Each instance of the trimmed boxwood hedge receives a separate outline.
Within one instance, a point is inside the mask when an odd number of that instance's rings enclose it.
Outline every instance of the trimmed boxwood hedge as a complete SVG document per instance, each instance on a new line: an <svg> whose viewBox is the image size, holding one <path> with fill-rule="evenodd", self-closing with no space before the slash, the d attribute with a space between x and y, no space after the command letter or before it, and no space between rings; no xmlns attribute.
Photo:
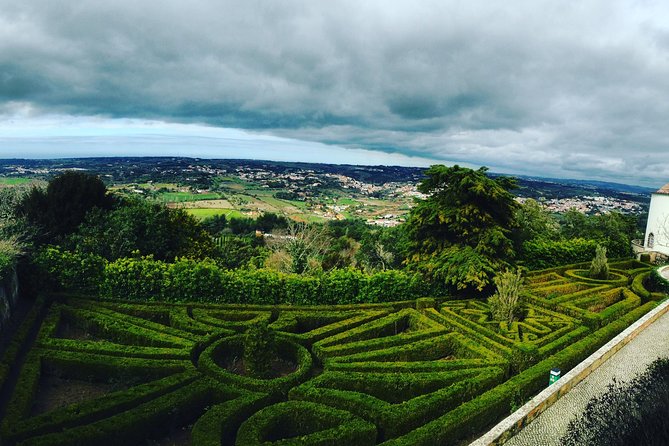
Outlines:
<svg viewBox="0 0 669 446"><path fill-rule="evenodd" d="M136 301L197 302L256 304L268 305L285 304L299 305L373 303L412 300L429 294L442 295L443 287L436 284L433 288L417 274L394 270L368 274L355 269L337 269L314 276L287 274L265 269L251 270L224 270L211 260L176 259L170 263L155 260L151 257L123 258L110 262L99 257L69 252L53 245L43 249L36 257L36 264L42 275L52 279L45 285L57 290L92 293L108 299L126 299Z"/></svg>
<svg viewBox="0 0 669 446"><path fill-rule="evenodd" d="M482 430L494 422L508 415L512 406L528 399L547 385L549 371L556 366L566 372L576 365L657 305L655 302L649 302L614 322L598 330L550 357L538 363L493 389L447 413L443 416L412 431L404 436L387 441L384 445L388 446L421 445L428 446L436 444L447 445L455 445L458 439L467 437Z"/></svg>
<svg viewBox="0 0 669 446"><path fill-rule="evenodd" d="M214 377L227 385L233 386L255 392L263 392L273 394L285 394L288 390L306 379L311 371L313 360L308 350L301 346L289 340L280 338L277 343L278 353L279 358L288 358L296 363L297 369L288 375L271 379L262 379L236 374L225 370L215 361L224 352L233 356L242 357L244 335L239 335L222 339L221 341L214 343L204 350L199 357L198 366L202 371Z"/></svg>
<svg viewBox="0 0 669 446"><path fill-rule="evenodd" d="M328 372L292 390L289 395L290 399L323 402L340 409L348 411L364 419L373 421L376 425L381 439L392 438L417 428L426 422L454 408L485 390L494 387L504 379L504 370L498 367L486 367L472 370L456 370L445 372L405 373L390 373L374 374L355 372ZM397 400L409 397L411 388L433 391L402 401Z"/></svg>
<svg viewBox="0 0 669 446"><path fill-rule="evenodd" d="M3 359L5 365L17 358L20 369L4 387L9 397L0 427L3 442L9 444L66 444L136 442L163 437L171 429L194 423L191 432L193 445L278 443L283 444L379 444L453 444L504 415L547 384L547 371L556 366L567 370L655 305L661 295L635 293L651 268L637 262L613 262L621 278L602 283L591 283L566 273L584 267L571 265L530 275L523 299L526 304L523 321L510 323L491 320L487 304L481 300L445 301L441 296L384 303L354 303L370 287L367 276L345 272L332 277L332 294L323 300L334 301L335 294L351 304L304 307L273 304L276 295L259 297L277 276L257 278L242 287L226 289L218 301L237 302L240 291L249 292L256 305L197 302L131 301L59 294L23 328ZM265 381L228 372L222 358L241 354L244 332L258 323L266 323L278 334L280 355L301 364L294 372ZM128 388L34 416L31 411L43 378L53 375L91 382L124 381ZM206 278L219 277L217 271L204 264L189 274L186 261L180 261L178 273L204 279L187 293L221 293L221 288L204 289ZM303 287L295 281L290 285L302 303L317 285L310 277ZM375 294L397 277L390 273L377 281ZM135 266L160 273L162 266L148 263ZM20 345L33 345L23 361ZM345 428L332 425L332 420L342 421ZM170 292L186 286L175 282ZM359 291L343 295L346 287Z"/></svg>
<svg viewBox="0 0 669 446"><path fill-rule="evenodd" d="M339 410L325 405L302 401L290 401L270 406L258 412L243 423L239 431L236 442L236 446L256 446L269 443L285 446L297 445L339 446L343 444L353 446L367 446L376 444L376 428L374 424L363 420L346 411Z"/></svg>

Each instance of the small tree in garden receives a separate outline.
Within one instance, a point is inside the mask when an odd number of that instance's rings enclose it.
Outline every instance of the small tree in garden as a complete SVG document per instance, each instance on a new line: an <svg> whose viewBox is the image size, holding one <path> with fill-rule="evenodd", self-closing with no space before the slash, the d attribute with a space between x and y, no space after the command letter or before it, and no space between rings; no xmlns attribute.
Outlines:
<svg viewBox="0 0 669 446"><path fill-rule="evenodd" d="M608 261L606 255L607 250L604 246L598 245L596 248L595 256L592 261L589 272L589 276L592 278L606 280L609 278L609 270Z"/></svg>
<svg viewBox="0 0 669 446"><path fill-rule="evenodd" d="M247 332L244 343L244 350L243 355L246 371L251 376L257 378L268 378L271 372L271 365L272 361L276 356L276 341L274 332L270 330L267 324L262 324L253 325Z"/></svg>
<svg viewBox="0 0 669 446"><path fill-rule="evenodd" d="M522 306L522 302L520 297L520 293L523 283L523 277L520 269L515 271L511 270L498 274L493 280L496 286L496 291L488 300L493 319L499 321L504 321L511 323L517 318Z"/></svg>

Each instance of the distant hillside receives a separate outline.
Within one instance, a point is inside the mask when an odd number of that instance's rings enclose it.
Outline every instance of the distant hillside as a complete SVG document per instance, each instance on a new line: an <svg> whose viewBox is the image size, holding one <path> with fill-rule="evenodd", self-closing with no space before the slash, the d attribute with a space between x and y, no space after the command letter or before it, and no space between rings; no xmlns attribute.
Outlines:
<svg viewBox="0 0 669 446"><path fill-rule="evenodd" d="M103 176L107 182L130 182L163 181L182 182L187 179L192 186L205 187L214 175L200 169L193 170L193 166L208 166L214 169L260 169L278 173L309 170L319 173L343 175L362 182L378 185L389 182L416 183L422 179L424 168L393 166L365 166L267 161L258 160L208 159L173 157L103 157L97 158L55 159L46 160L24 159L10 159L0 160L0 174L15 176L37 176L48 176L69 168L85 169ZM516 175L520 187L516 192L519 196L550 199L597 195L614 197L648 203L653 188L590 180L561 179ZM16 167L30 170L27 173ZM491 173L493 177L501 174Z"/></svg>

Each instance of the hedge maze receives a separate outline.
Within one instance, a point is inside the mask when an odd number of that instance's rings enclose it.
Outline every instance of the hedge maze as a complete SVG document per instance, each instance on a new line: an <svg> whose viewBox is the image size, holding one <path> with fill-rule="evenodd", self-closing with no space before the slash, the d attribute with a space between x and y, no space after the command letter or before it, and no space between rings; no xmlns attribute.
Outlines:
<svg viewBox="0 0 669 446"><path fill-rule="evenodd" d="M106 301L67 295L53 296L35 305L5 351L1 366L0 435L6 445L115 445L119 444L276 445L413 445L454 444L484 430L547 385L549 371L553 366L568 370L656 305L664 295L651 293L643 287L650 267L636 261L613 263L610 281L590 280L582 265L530 273L525 295L525 314L521 321L510 324L492 321L486 302L477 299L442 301L428 298L385 304L315 307L173 304L150 302ZM266 324L277 337L273 375L260 379L243 372L245 331L259 324Z"/></svg>

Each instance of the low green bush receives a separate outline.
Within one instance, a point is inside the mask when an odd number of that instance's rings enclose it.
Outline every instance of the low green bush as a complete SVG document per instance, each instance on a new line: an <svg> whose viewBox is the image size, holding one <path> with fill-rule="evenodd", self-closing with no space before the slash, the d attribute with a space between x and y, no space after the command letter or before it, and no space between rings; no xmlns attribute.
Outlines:
<svg viewBox="0 0 669 446"><path fill-rule="evenodd" d="M75 425L89 423L127 410L173 391L194 381L199 376L194 370L170 376L136 386L130 389L117 391L100 398L64 407L60 411L38 415L19 422L14 425L9 439L13 441L19 441L32 437L60 431Z"/></svg>
<svg viewBox="0 0 669 446"><path fill-rule="evenodd" d="M301 344L309 346L322 339L333 336L344 331L352 329L388 313L382 310L363 310L355 312L347 311L333 311L333 308L324 310L307 311L281 311L279 318L271 325L274 329L283 331L282 336L292 339Z"/></svg>
<svg viewBox="0 0 669 446"><path fill-rule="evenodd" d="M665 294L669 293L669 280L665 279L660 272L661 268L653 268L650 273L648 281L650 287L653 292L665 293Z"/></svg>
<svg viewBox="0 0 669 446"><path fill-rule="evenodd" d="M256 324L248 329L245 335L243 346L243 357L246 370L252 378L268 378L271 371L271 362L276 356L276 333L269 329L267 324Z"/></svg>
<svg viewBox="0 0 669 446"><path fill-rule="evenodd" d="M19 361L22 347L29 341L29 337L32 331L36 329L36 325L40 322L42 314L46 310L43 298L38 298L26 315L5 350L0 360L0 390L4 387L11 371L14 368L21 362Z"/></svg>
<svg viewBox="0 0 669 446"><path fill-rule="evenodd" d="M45 286L50 286L57 290L62 290L92 292L97 292L105 274L106 262L104 258L94 255L68 251L52 246L47 246L36 253L33 260L41 274L39 279L46 282Z"/></svg>
<svg viewBox="0 0 669 446"><path fill-rule="evenodd" d="M29 416L39 384L41 368L41 361L39 356L35 350L32 350L24 362L12 395L5 410L4 417L0 426L0 438L10 438L13 433L16 426L19 421Z"/></svg>
<svg viewBox="0 0 669 446"><path fill-rule="evenodd" d="M383 347L388 348L397 345L402 345L409 341L416 341L447 332L445 328L413 309L405 309L376 320L361 326L327 338L314 344L313 349L315 355L321 360L338 356L345 356Z"/></svg>
<svg viewBox="0 0 669 446"><path fill-rule="evenodd" d="M485 347L508 358L512 351L512 342L509 340L500 336L496 333L459 316L450 310L443 308L440 313L433 309L426 311L426 315L437 322L443 325L461 333L479 342ZM494 337L487 337L491 335Z"/></svg>

